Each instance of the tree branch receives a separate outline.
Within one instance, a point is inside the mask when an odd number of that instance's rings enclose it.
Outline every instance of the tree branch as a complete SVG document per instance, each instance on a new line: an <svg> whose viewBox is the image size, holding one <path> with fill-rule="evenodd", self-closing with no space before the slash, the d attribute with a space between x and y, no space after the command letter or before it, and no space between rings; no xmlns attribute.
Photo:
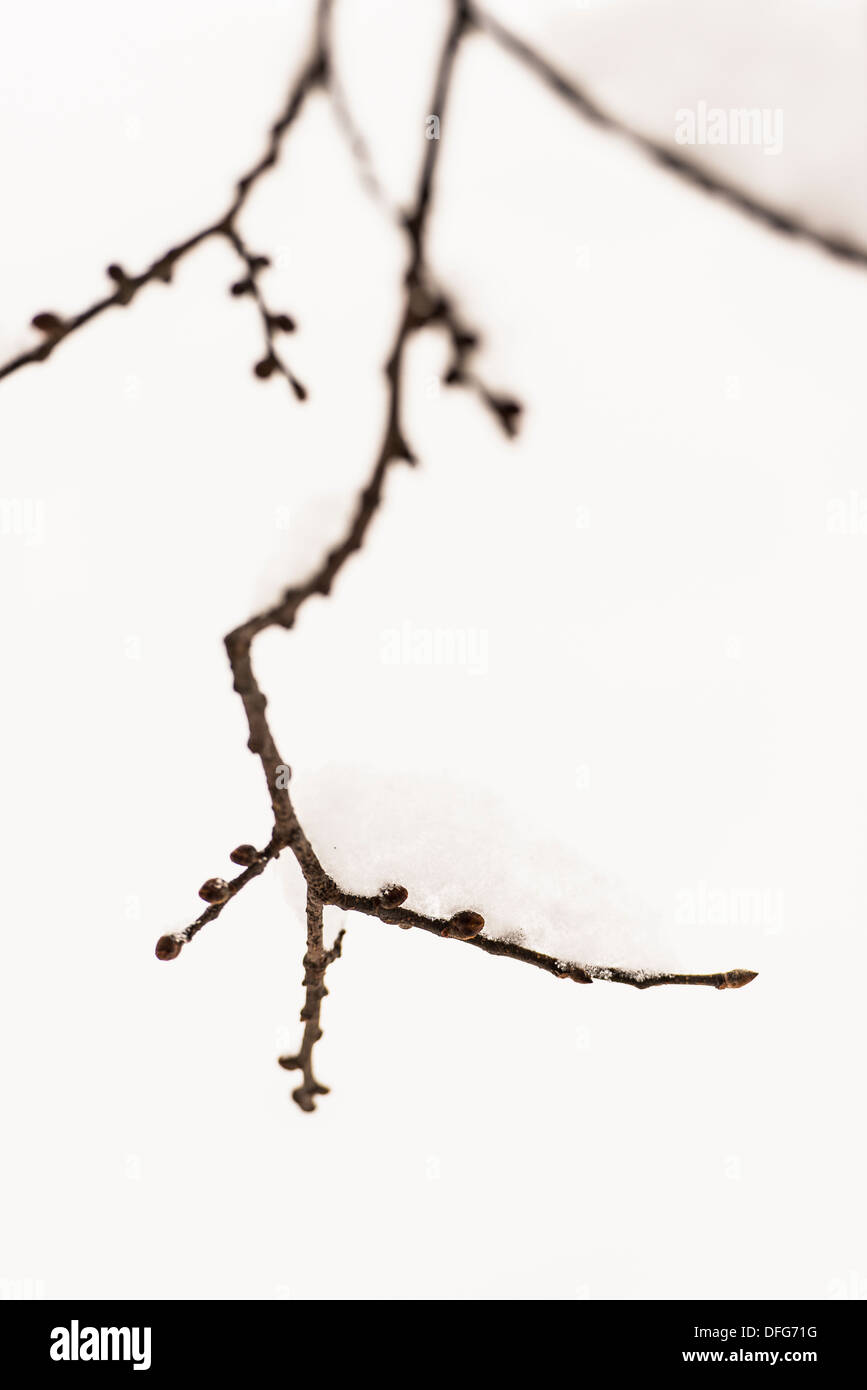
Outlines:
<svg viewBox="0 0 867 1390"><path fill-rule="evenodd" d="M344 891L326 871L300 823L289 792L291 770L279 753L267 716L267 701L252 667L252 646L259 633L271 627L292 628L299 609L313 594L327 595L350 556L362 547L382 500L386 476L393 466L417 462L406 438L402 409L402 390L408 346L415 333L432 327L446 333L452 352L445 383L469 387L495 416L509 438L517 432L521 407L516 400L490 391L470 365L479 338L436 282L425 257L441 145L439 134L425 144L411 208L397 212L382 190L333 68L330 49L331 0L319 0L311 55L290 89L283 112L272 127L263 155L241 178L224 216L165 252L138 276L129 276L119 265L108 267L116 291L68 320L45 311L33 320L44 342L0 367L0 379L31 363L45 360L60 342L110 307L128 305L141 288L155 280L169 282L176 264L207 239L225 238L243 264L243 277L231 287L235 297L251 297L262 323L265 353L254 369L260 378L283 374L299 401L307 394L275 347L276 335L293 331L293 320L268 306L257 278L269 261L248 248L237 220L256 182L277 163L284 139L311 93L320 89L332 99L342 134L348 139L366 187L400 224L407 238L407 263L393 340L384 368L388 391L381 437L367 482L358 497L346 529L307 579L284 590L278 601L234 629L224 638L235 691L240 695L248 727L248 748L259 759L272 804L273 834L264 850L241 844L229 857L244 870L232 880L210 879L199 890L209 907L184 930L161 937L155 951L160 960L176 959L182 948L286 847L298 862L307 890L304 1032L299 1054L279 1059L283 1068L303 1071L303 1081L293 1094L301 1109L313 1111L316 1097L327 1091L313 1075L313 1049L321 1034L320 1015L326 969L341 952L342 930L330 951L323 944L323 909L328 904L406 929L417 928L585 985L597 979L644 988L666 984L709 985L719 989L740 988L756 977L746 969L706 975L648 972L560 960L512 941L484 936L484 916L469 907L446 919L429 917L404 906L408 893L402 885L388 884L375 897ZM866 257L779 218L609 117L521 40L464 0L450 0L450 17L437 62L430 110L442 125L462 40L477 25L586 117L616 130L706 190L720 193L779 231L797 231L825 249L861 262Z"/></svg>

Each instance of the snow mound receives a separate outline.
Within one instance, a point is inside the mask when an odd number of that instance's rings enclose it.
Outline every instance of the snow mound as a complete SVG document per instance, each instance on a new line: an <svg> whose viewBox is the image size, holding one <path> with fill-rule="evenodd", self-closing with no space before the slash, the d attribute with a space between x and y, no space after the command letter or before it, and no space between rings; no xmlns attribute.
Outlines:
<svg viewBox="0 0 867 1390"><path fill-rule="evenodd" d="M564 960L659 969L671 963L658 921L622 882L586 863L568 841L542 832L539 814L510 807L485 789L422 773L379 772L364 768L328 766L314 771L307 769L293 781L293 796L301 821L325 867L345 890L374 894L388 882L402 883L409 891L407 906L430 915L447 916L467 907L484 913L487 935L524 944Z"/></svg>

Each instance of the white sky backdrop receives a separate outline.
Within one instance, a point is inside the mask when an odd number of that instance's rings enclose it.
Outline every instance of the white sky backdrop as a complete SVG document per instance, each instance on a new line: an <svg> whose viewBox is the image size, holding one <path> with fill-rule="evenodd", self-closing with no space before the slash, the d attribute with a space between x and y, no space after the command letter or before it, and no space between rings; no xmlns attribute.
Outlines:
<svg viewBox="0 0 867 1390"><path fill-rule="evenodd" d="M510 446L470 397L435 390L445 353L435 335L414 343L407 423L423 467L391 476L385 510L328 600L309 603L294 634L266 633L255 654L300 811L326 863L354 889L396 876L418 907L481 907L494 931L519 927L551 950L602 963L761 970L743 993L580 988L433 938L354 919L326 1001L317 1070L333 1089L314 1118L297 1111L274 1057L298 1042L303 919L299 877L287 855L169 967L153 960L155 938L196 916L200 881L228 871L232 845L268 838L267 801L227 671L221 635L313 562L336 534L369 467L384 405L379 369L391 334L404 247L363 194L323 102L315 102L243 219L250 243L277 258L267 296L300 322L287 356L312 393L305 408L251 375L260 333L250 305L225 293L238 269L220 245L186 261L171 289L155 286L1 387L2 494L44 503L44 542L3 535L5 940L0 1005L3 1050L1 1288L55 1296L376 1297L826 1296L867 1289L860 1084L864 1040L867 535L828 533L828 504L865 505L864 277L701 197L571 114L486 41L466 46L444 135L431 256L485 335L484 377L526 401L525 432ZM51 3L8 10L0 43L3 233L0 351L18 351L36 309L75 310L103 291L110 259L134 269L223 209L234 178L257 153L307 39L310 6L272 3ZM506 4L490 2L621 115L666 139L680 105L783 107L785 151L706 150L727 174L831 231L867 240L861 4ZM393 196L405 197L420 152L441 3L340 0L340 55L352 103ZM486 634L487 669L382 664L383 631L402 626ZM735 921L745 894L768 905Z"/></svg>

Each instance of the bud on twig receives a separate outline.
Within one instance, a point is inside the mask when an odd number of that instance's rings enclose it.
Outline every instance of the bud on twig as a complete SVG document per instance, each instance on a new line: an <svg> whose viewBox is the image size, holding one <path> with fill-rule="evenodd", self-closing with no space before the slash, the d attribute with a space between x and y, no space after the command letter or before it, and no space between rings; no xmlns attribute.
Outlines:
<svg viewBox="0 0 867 1390"><path fill-rule="evenodd" d="M556 963L557 971L557 977L580 983L593 984L593 978L584 968L573 963L558 960Z"/></svg>
<svg viewBox="0 0 867 1390"><path fill-rule="evenodd" d="M380 901L384 906L391 907L396 907L405 902L408 896L408 891L404 886L394 883L390 883L383 886L380 890L378 896Z"/></svg>
<svg viewBox="0 0 867 1390"><path fill-rule="evenodd" d="M62 331L64 326L63 321L59 316L51 312L40 312L35 315L31 321L32 326L49 337L55 337Z"/></svg>
<svg viewBox="0 0 867 1390"><path fill-rule="evenodd" d="M736 988L740 988L748 984L757 977L758 972L740 969L735 969L724 974L722 983L717 986L718 989Z"/></svg>
<svg viewBox="0 0 867 1390"><path fill-rule="evenodd" d="M243 866L250 866L258 862L261 856L255 846L248 844L242 844L237 847L231 852L229 857L233 863Z"/></svg>
<svg viewBox="0 0 867 1390"><path fill-rule="evenodd" d="M450 920L442 930L441 935L463 940L470 940L481 932L485 924L485 918L480 914L471 910L463 910L454 914Z"/></svg>
<svg viewBox="0 0 867 1390"><path fill-rule="evenodd" d="M273 354L270 354L255 364L254 368L254 372L257 377L264 380L270 377L279 364Z"/></svg>
<svg viewBox="0 0 867 1390"><path fill-rule="evenodd" d="M225 903L231 894L228 883L219 877L208 879L198 890L200 898L212 905Z"/></svg>
<svg viewBox="0 0 867 1390"><path fill-rule="evenodd" d="M106 274L118 287L117 293L119 302L124 305L130 302L135 292L135 284L120 265L112 262L107 268Z"/></svg>
<svg viewBox="0 0 867 1390"><path fill-rule="evenodd" d="M183 942L178 941L176 937L169 935L163 935L158 941L155 950L156 957L160 960L171 960L177 958L181 951Z"/></svg>

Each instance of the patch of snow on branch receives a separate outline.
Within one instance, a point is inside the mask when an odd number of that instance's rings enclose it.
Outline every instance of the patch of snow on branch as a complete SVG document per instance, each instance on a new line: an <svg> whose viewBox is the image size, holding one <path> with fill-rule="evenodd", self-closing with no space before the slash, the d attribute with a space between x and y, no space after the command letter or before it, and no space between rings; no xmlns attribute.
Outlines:
<svg viewBox="0 0 867 1390"><path fill-rule="evenodd" d="M524 944L563 960L657 969L672 967L671 950L652 914L620 881L586 863L567 840L541 833L537 816L518 814L484 789L425 774L380 773L370 769L331 766L298 774L292 790L301 820L327 870L345 890L373 894L388 882L403 883L409 890L407 906L429 915L446 917L467 907L484 913L487 935Z"/></svg>

